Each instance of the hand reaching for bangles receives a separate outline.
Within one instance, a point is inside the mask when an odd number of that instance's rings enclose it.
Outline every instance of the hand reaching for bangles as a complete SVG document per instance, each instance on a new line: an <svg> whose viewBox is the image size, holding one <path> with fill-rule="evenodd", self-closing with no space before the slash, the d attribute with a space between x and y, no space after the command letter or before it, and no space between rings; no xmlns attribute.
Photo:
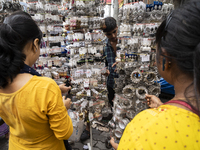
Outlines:
<svg viewBox="0 0 200 150"><path fill-rule="evenodd" d="M67 92L71 89L71 86L67 87L67 86L64 85L66 84L60 84L59 87L61 91L63 94Z"/></svg>
<svg viewBox="0 0 200 150"><path fill-rule="evenodd" d="M154 108L158 107L163 104L159 98L154 95L149 95L147 93L145 99L147 99L147 103L149 107Z"/></svg>
<svg viewBox="0 0 200 150"><path fill-rule="evenodd" d="M65 107L67 108L65 109L69 109L72 103L70 98L64 99L67 97L63 96L62 99L63 97L63 102Z"/></svg>
<svg viewBox="0 0 200 150"><path fill-rule="evenodd" d="M114 138L112 137L111 136L110 143L115 150L117 150L118 146L117 142L116 144Z"/></svg>

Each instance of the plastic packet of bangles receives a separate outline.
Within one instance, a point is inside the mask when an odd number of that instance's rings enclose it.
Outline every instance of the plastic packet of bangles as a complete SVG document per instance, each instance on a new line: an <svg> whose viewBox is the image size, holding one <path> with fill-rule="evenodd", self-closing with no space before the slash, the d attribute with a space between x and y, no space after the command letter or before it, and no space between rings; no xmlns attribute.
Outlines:
<svg viewBox="0 0 200 150"><path fill-rule="evenodd" d="M136 23L138 24L134 24L132 29L134 33L134 36L138 37L136 36L142 36L142 35L144 31L145 25L141 23L140 24ZM138 39L136 38L135 40L134 38L130 40L134 43L138 43ZM134 44L129 44L132 45Z"/></svg>
<svg viewBox="0 0 200 150"><path fill-rule="evenodd" d="M91 89L92 95L92 96L96 97L100 95L102 93L100 93L94 89Z"/></svg>
<svg viewBox="0 0 200 150"><path fill-rule="evenodd" d="M94 87L94 89L100 93L100 95L107 95L107 88L105 84L98 84L98 87Z"/></svg>
<svg viewBox="0 0 200 150"><path fill-rule="evenodd" d="M157 72L149 70L150 71L147 71L143 73L144 77L143 79L144 83L148 85L152 85L158 80L157 73Z"/></svg>
<svg viewBox="0 0 200 150"><path fill-rule="evenodd" d="M58 85L63 84L64 84L63 80L61 79L54 79L54 80Z"/></svg>
<svg viewBox="0 0 200 150"><path fill-rule="evenodd" d="M97 87L98 85L98 80L93 78L90 78L90 85L93 87Z"/></svg>
<svg viewBox="0 0 200 150"><path fill-rule="evenodd" d="M54 66L56 66L61 67L62 65L62 58L57 57L53 57L52 60L54 62Z"/></svg>
<svg viewBox="0 0 200 150"><path fill-rule="evenodd" d="M130 109L126 111L126 117L132 120L135 116L136 114L136 112L132 109Z"/></svg>
<svg viewBox="0 0 200 150"><path fill-rule="evenodd" d="M136 69L136 65L135 67L134 62L126 62L124 63L125 67L124 65L125 74L130 76L131 72L135 69Z"/></svg>
<svg viewBox="0 0 200 150"><path fill-rule="evenodd" d="M73 107L72 105L73 108L78 110L79 107L80 109L81 103L86 99L82 98L78 100L77 101L72 103Z"/></svg>
<svg viewBox="0 0 200 150"><path fill-rule="evenodd" d="M115 87L115 92L119 94L122 93L123 87L119 88L120 87Z"/></svg>
<svg viewBox="0 0 200 150"><path fill-rule="evenodd" d="M114 78L116 86L117 85L119 85L123 82L124 78L123 80L120 76L120 78Z"/></svg>
<svg viewBox="0 0 200 150"><path fill-rule="evenodd" d="M150 61L150 65L151 69L153 67L155 67L156 61L156 53L152 53L154 54L151 54Z"/></svg>
<svg viewBox="0 0 200 150"><path fill-rule="evenodd" d="M137 99L139 100L136 100L136 104L135 107L136 113L138 113L142 111L143 110L147 109L148 107L147 103L143 102L145 101L141 99Z"/></svg>
<svg viewBox="0 0 200 150"><path fill-rule="evenodd" d="M120 129L124 130L126 126L127 126L130 121L128 118L122 118L124 119L120 120L118 124L119 124Z"/></svg>
<svg viewBox="0 0 200 150"><path fill-rule="evenodd" d="M81 103L80 107L81 105L81 108L86 108L87 104L88 106L88 101L86 99Z"/></svg>
<svg viewBox="0 0 200 150"><path fill-rule="evenodd" d="M165 16L166 17L173 9L174 11L174 5L170 3L166 4L167 3L163 4L161 11L162 11Z"/></svg>
<svg viewBox="0 0 200 150"><path fill-rule="evenodd" d="M140 51L143 52L151 52L151 46L150 48L151 44L151 39L147 38L142 38L141 40L141 44Z"/></svg>
<svg viewBox="0 0 200 150"><path fill-rule="evenodd" d="M77 68L73 69L73 72L72 77L75 79L79 79L83 77L84 71L84 70L80 68Z"/></svg>
<svg viewBox="0 0 200 150"><path fill-rule="evenodd" d="M122 94L123 92L123 95L129 98L132 98L134 96L135 92L135 88L131 85L126 85L123 89Z"/></svg>
<svg viewBox="0 0 200 150"><path fill-rule="evenodd" d="M59 79L60 77L58 71L58 69L54 68L56 69L52 68L51 74L52 74L53 79Z"/></svg>
<svg viewBox="0 0 200 150"><path fill-rule="evenodd" d="M127 97L126 95L122 94L115 94L117 95L117 99L114 100L116 103L117 104L124 109L127 109L134 108L134 104L135 106L134 102L134 98L132 95L131 97L129 96Z"/></svg>
<svg viewBox="0 0 200 150"><path fill-rule="evenodd" d="M75 88L74 86L71 90L71 94L74 95L81 90L79 89L81 88Z"/></svg>
<svg viewBox="0 0 200 150"><path fill-rule="evenodd" d="M140 70L143 72L144 71L148 71L149 69L150 63L142 62L141 64L140 62L139 69Z"/></svg>
<svg viewBox="0 0 200 150"><path fill-rule="evenodd" d="M72 122L79 120L79 112L77 111L73 111L70 109L69 108L68 113L69 115L72 120Z"/></svg>
<svg viewBox="0 0 200 150"><path fill-rule="evenodd" d="M86 91L84 89L76 93L77 100L78 99L79 99L85 96L86 96Z"/></svg>
<svg viewBox="0 0 200 150"><path fill-rule="evenodd" d="M107 67L103 67L100 71L101 71L101 74L105 74L107 71Z"/></svg>
<svg viewBox="0 0 200 150"><path fill-rule="evenodd" d="M49 68L45 67L44 69L43 76L47 77L52 78L51 70Z"/></svg>
<svg viewBox="0 0 200 150"><path fill-rule="evenodd" d="M130 74L129 74L124 78L126 79L122 82L126 85L127 85L133 82L131 81L130 77Z"/></svg>

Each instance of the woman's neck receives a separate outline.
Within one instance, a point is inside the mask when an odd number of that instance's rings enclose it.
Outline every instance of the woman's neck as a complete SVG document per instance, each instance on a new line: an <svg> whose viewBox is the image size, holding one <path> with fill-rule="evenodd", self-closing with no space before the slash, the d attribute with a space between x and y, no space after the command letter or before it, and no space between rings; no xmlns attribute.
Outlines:
<svg viewBox="0 0 200 150"><path fill-rule="evenodd" d="M189 101L195 108L196 106L196 101L195 92L193 84L193 80L183 75L182 77L177 78L177 79L174 83L175 96L174 97L172 100L178 100Z"/></svg>
<svg viewBox="0 0 200 150"><path fill-rule="evenodd" d="M4 93L8 94L16 92L18 90L24 86L32 77L32 75L27 73L23 73L25 74L19 74L14 78L12 83L8 84L5 88L0 89L0 93Z"/></svg>
<svg viewBox="0 0 200 150"><path fill-rule="evenodd" d="M195 95L195 93L194 88L192 82L193 84L193 80L191 80L183 78L179 78L178 81L174 82L174 86L175 94L174 100L176 98L185 98L185 92L187 92L187 97L194 97Z"/></svg>

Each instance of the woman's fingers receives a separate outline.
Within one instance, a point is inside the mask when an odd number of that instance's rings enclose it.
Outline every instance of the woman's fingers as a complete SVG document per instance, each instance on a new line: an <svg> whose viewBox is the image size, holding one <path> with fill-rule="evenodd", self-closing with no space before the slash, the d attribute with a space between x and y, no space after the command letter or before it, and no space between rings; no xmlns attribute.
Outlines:
<svg viewBox="0 0 200 150"><path fill-rule="evenodd" d="M64 101L66 97L64 96L62 96L63 100Z"/></svg>

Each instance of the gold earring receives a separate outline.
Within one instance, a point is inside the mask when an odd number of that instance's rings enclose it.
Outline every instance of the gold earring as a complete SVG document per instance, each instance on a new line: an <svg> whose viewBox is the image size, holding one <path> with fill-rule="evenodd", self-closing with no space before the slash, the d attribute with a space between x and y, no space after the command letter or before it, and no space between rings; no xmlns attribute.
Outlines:
<svg viewBox="0 0 200 150"><path fill-rule="evenodd" d="M170 61L168 62L169 66L167 67L171 67L171 62Z"/></svg>

